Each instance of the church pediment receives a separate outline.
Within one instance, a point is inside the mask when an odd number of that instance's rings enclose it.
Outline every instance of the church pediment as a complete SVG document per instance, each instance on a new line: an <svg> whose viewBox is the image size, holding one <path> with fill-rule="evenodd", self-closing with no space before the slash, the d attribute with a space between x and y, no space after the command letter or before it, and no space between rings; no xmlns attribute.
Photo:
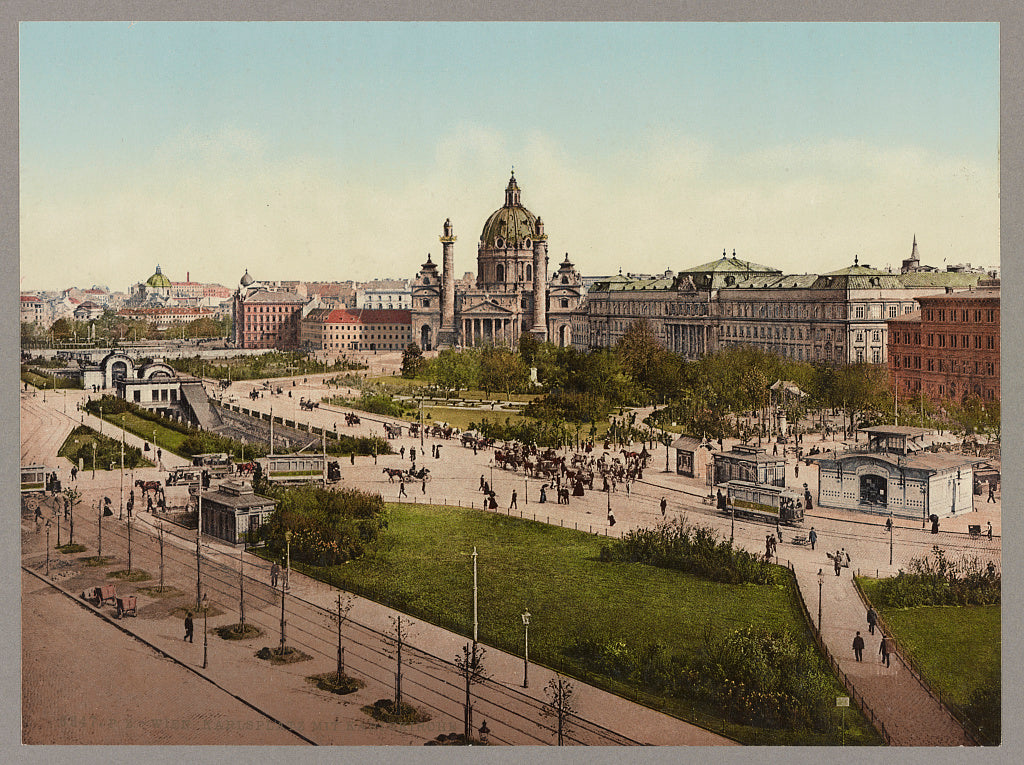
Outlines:
<svg viewBox="0 0 1024 765"><path fill-rule="evenodd" d="M485 300L474 304L468 308L464 307L460 312L463 317L472 317L477 316L481 317L499 314L511 317L515 315L514 311L506 307L500 305L496 302L492 300Z"/></svg>

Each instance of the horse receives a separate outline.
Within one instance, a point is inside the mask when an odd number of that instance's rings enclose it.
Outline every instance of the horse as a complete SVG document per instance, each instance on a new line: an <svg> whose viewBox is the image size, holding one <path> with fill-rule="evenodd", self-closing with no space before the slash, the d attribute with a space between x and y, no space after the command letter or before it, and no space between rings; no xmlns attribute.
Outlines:
<svg viewBox="0 0 1024 765"><path fill-rule="evenodd" d="M405 471L399 469L387 468L382 469L382 474L387 474L388 476L389 483L393 483L396 478L401 479L405 478Z"/></svg>
<svg viewBox="0 0 1024 765"><path fill-rule="evenodd" d="M144 481L140 479L136 479L135 484L141 491L144 494L150 491L157 492L163 487L159 481Z"/></svg>

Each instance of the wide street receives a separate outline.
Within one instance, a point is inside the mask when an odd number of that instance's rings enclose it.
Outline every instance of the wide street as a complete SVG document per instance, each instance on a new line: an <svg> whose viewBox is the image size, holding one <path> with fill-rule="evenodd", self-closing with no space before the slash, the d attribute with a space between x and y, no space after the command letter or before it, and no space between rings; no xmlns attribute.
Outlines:
<svg viewBox="0 0 1024 765"><path fill-rule="evenodd" d="M424 658L410 665L409 697L437 711L433 722L418 726L376 726L358 707L390 695L395 667L385 657L384 634L396 613L357 597L345 627L347 665L368 684L353 697L324 698L301 678L333 668L332 628L327 612L335 606L335 590L293 573L286 608L299 644L318 653L313 670L302 664L264 669L251 655L257 646L275 644L280 620L280 596L270 592L264 562L243 554L247 616L264 628L266 636L245 648L211 637L209 667L202 671L198 646L180 642L181 616L161 612L140 595L141 617L120 624L190 668L183 675L206 677L284 725L320 743L421 743L441 732L462 730L461 682L449 664L466 639L417 621L410 633L410 643ZM821 568L822 637L857 696L882 723L893 745L956 745L969 740L898 658L886 669L876 661L877 642L868 642L869 661L856 663L849 647L855 630L865 630L864 610L852 582L852 572L892 574L938 545L955 557L964 554L1000 564L1000 505L976 496L976 513L943 521L941 533L932 536L917 523L898 523L891 538L878 518L816 508L806 517L803 532L813 525L818 533L817 550L789 543L794 532L784 527L778 562L792 566L809 611L816 616ZM389 483L384 467L410 467L410 449L419 451L417 465L431 468L430 481L406 484L407 501L482 507L481 475L496 489L499 511L608 536L661 521L660 498L667 498L669 515L709 526L751 551L763 553L768 526L725 518L701 501L708 488L665 470L665 447L655 446L649 467L628 492L589 492L565 505L538 502L541 481L493 466L491 451L466 449L456 440L406 437L393 441L393 448L407 447L404 461L398 454L341 461L343 484L380 493L387 501L398 501L399 483ZM521 689L522 658L487 649L492 681L474 690L480 697L473 721L486 720L496 743L551 743L550 722L539 718L543 687L552 673L531 665L529 689ZM579 683L580 743L716 744L714 735ZM55 396L31 391L22 394L22 460L55 466L67 486L69 465L54 456L66 433L80 421L99 429L98 422L73 406L85 393L78 391ZM237 395L237 405L318 426L354 435L383 435L383 417L362 413L359 427L345 426L344 409L323 405L311 411L299 411L299 398L318 399L329 394L318 377L287 381L287 391L252 400L247 395L256 382L234 382L224 395ZM223 615L211 619L211 626L237 621L239 552L204 538L204 564L208 569L210 597ZM167 533L167 579L195 599L195 538L173 541ZM143 511L133 525L134 563L152 573L160 568L154 530L161 521ZM76 482L83 495L82 508L94 507L102 495L118 498L122 479L116 471L97 471L95 479L86 468ZM23 514L25 568L42 573L43 533ZM127 542L125 521L104 520L104 551L123 559ZM816 469L789 460L787 482L807 483L816 496ZM25 631L36 629L38 588L25 586ZM849 551L853 564L836 578L824 553L842 548ZM91 547L97 529L94 511L76 522L76 535ZM340 721L333 733L307 722L321 719L325 702ZM992 521L994 540L967 536L967 525ZM165 477L155 468L136 472L134 477ZM98 619L84 608L76 608L77 619ZM164 452L164 467L185 461ZM25 686L46 681L26 671ZM391 372L394 363L382 358L378 369ZM169 505L185 497L168 489ZM508 510L512 490L517 492L517 509ZM34 693L32 703L45 703L46 693ZM616 521L613 527L606 521L609 504ZM78 572L75 588L92 574ZM440 458L425 457L439 443Z"/></svg>

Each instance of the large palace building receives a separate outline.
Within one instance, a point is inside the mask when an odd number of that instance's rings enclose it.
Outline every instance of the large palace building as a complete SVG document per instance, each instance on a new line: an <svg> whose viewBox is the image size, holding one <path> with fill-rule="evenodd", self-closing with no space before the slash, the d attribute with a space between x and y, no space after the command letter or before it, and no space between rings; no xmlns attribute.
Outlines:
<svg viewBox="0 0 1024 765"><path fill-rule="evenodd" d="M516 345L523 333L564 346L572 344L571 313L582 303L583 279L566 256L553 276L548 279L548 240L542 219L522 206L519 188L513 173L506 189L504 205L489 216L483 227L478 245L476 286L458 285L454 263L455 234L450 220L445 221L440 239L442 246L442 271L429 257L412 283L411 336L424 350L484 344Z"/></svg>

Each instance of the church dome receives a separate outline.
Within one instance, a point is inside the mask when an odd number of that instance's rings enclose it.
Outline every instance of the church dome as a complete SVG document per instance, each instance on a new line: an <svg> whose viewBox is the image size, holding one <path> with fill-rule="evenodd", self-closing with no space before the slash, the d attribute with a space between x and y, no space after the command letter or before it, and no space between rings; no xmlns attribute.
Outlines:
<svg viewBox="0 0 1024 765"><path fill-rule="evenodd" d="M530 247L535 236L537 217L520 203L520 191L513 173L506 189L506 197L504 206L492 213L483 227L480 243L483 248L493 249L514 248L526 248Z"/></svg>
<svg viewBox="0 0 1024 765"><path fill-rule="evenodd" d="M165 288L170 289L172 285L170 281L166 276L162 274L160 266L156 265L156 272L147 280L146 285L151 288Z"/></svg>
<svg viewBox="0 0 1024 765"><path fill-rule="evenodd" d="M247 287L251 285L254 281L253 277L249 275L247 269L240 280L240 285L243 287Z"/></svg>

